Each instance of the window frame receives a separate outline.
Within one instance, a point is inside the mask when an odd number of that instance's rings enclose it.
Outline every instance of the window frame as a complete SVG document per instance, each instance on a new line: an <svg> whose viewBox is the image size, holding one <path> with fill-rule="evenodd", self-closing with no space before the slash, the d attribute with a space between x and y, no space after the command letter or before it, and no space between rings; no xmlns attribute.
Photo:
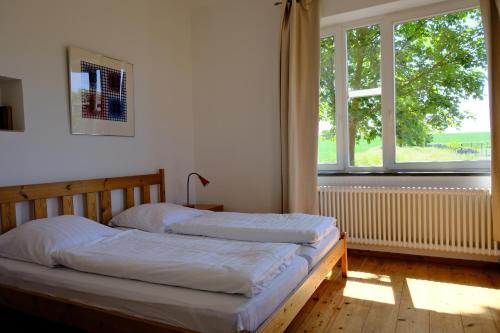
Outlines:
<svg viewBox="0 0 500 333"><path fill-rule="evenodd" d="M450 13L479 7L479 0L449 0L439 3L387 14L325 26L320 29L320 38L333 36L335 47L335 62L336 126L337 164L318 164L318 171L367 172L429 172L433 171L474 172L490 172L490 161L454 161L432 162L396 162L396 138L394 56L394 27L398 24ZM383 159L382 167L362 167L349 165L348 112L347 38L347 30L379 24L381 33L381 66L380 70L381 80L382 149Z"/></svg>

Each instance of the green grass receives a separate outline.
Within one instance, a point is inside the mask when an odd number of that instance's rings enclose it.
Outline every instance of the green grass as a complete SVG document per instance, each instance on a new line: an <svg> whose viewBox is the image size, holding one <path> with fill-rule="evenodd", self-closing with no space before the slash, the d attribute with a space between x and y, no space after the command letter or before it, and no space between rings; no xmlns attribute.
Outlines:
<svg viewBox="0 0 500 333"><path fill-rule="evenodd" d="M473 143L480 142L490 142L490 132L472 132L470 133L445 133L437 134L433 135L433 143L447 143L458 142L456 143L465 142L470 143L475 142Z"/></svg>
<svg viewBox="0 0 500 333"><path fill-rule="evenodd" d="M328 140L320 140L318 147L318 154L320 163L336 163L336 142ZM363 153L367 153L371 156L374 154L376 149L381 147L381 140L382 139L378 138L369 143L367 141L363 140L356 145L356 153L361 157Z"/></svg>
<svg viewBox="0 0 500 333"><path fill-rule="evenodd" d="M434 147L397 147L396 157L398 162L411 162L450 161L472 160L485 159L484 155L486 152L485 148L479 154L458 154L455 149L450 149ZM486 132L479 132L475 133L443 133L434 135L432 144L443 144L455 147L460 147L462 143L464 147L471 147L478 150L482 143L483 147L489 146L490 138L490 133ZM356 166L382 166L382 151L380 138L377 139L369 143L363 140L356 145ZM336 142L332 141L320 140L318 149L319 159L319 163L336 163Z"/></svg>
<svg viewBox="0 0 500 333"><path fill-rule="evenodd" d="M428 161L426 162L439 161L454 161L477 160L481 159L480 154L457 154L454 150L430 147L397 147L396 152L396 162L421 162Z"/></svg>
<svg viewBox="0 0 500 333"><path fill-rule="evenodd" d="M325 164L328 163L335 164L336 162L336 143L335 141L327 140L329 141L324 140L320 140L318 144L318 155L319 163Z"/></svg>

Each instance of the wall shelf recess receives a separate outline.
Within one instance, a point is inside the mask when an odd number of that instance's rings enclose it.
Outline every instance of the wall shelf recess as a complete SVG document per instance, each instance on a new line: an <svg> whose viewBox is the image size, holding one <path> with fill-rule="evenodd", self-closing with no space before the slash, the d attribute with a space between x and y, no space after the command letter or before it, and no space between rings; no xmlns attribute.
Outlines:
<svg viewBox="0 0 500 333"><path fill-rule="evenodd" d="M20 79L3 76L0 75L0 131L16 131L21 132L25 130L24 115L22 80Z"/></svg>

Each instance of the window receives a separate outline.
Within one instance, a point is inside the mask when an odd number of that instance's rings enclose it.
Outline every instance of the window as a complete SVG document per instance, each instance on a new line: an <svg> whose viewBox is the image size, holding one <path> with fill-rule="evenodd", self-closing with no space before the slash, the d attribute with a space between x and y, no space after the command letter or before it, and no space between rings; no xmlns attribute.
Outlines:
<svg viewBox="0 0 500 333"><path fill-rule="evenodd" d="M459 3L450 1L445 4L386 16L364 25L358 21L355 26L344 25L331 27L321 40L320 122L319 169L352 171L431 170L488 170L491 150L487 82L487 67L485 41L480 12L474 1L470 1L470 8L457 7ZM334 37L338 44L334 49ZM335 73L335 60L338 68Z"/></svg>

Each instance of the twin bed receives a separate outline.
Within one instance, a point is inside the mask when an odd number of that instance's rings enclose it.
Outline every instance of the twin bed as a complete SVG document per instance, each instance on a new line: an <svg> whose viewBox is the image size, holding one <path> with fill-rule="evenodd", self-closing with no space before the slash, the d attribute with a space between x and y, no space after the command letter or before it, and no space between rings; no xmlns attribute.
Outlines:
<svg viewBox="0 0 500 333"><path fill-rule="evenodd" d="M279 243L287 232L265 232L266 242L259 243L253 226L258 215L234 216L230 213L215 216L207 212L199 219L193 219L171 226L174 232L191 235L160 234L124 228L105 242L99 241L101 253L95 246L61 253L56 259L73 269L62 267L52 268L33 263L0 257L0 304L92 331L99 332L107 330L126 332L144 331L157 332L283 332L289 324L336 264L341 260L343 277L347 274L347 240L345 234L340 235L336 227L320 229L317 243L299 245ZM111 190L121 189L125 190L125 208L135 207L134 188L141 188L141 204L150 203L151 186L158 185L158 202L165 202L164 173L162 169L158 174L0 188L0 208L3 234L16 226L15 203L25 201L33 201L34 218L47 217L47 198L61 197L61 214L73 215L73 195L84 194L85 216L106 225L111 221ZM173 240L190 242L202 248L213 242L215 247L199 250L207 252L207 261L230 255L238 249L248 252L248 263L259 262L268 270L265 260L272 253L284 260L266 282L258 281L250 286L246 283L254 278L252 270L240 275L236 268L246 261L219 266L229 269L227 273L205 285L189 284L197 273L196 266L208 277L212 273L213 265L205 265L203 260L193 260L190 266L174 261L174 268L161 277L171 279L173 271L183 276L182 281L157 281L158 275L137 257L135 267L143 267L142 271L135 271L143 281L138 281L136 275L117 278L127 265L113 266L120 253L127 251L126 244L142 238L142 244L149 244L150 257L155 257L154 249L160 249L161 237L169 237ZM98 253L103 257L111 256L111 260L101 266L91 265L94 270L80 271L89 266L86 260L89 253ZM312 237L305 228L289 235L298 235L295 243L300 243L301 237ZM237 230L230 228L231 220L240 222ZM226 215L229 220L219 225ZM298 215L297 226L303 224ZM297 255L289 256L291 250ZM130 227L126 222L121 227ZM231 293L224 292L228 287ZM278 220L282 216L274 215ZM158 260L162 260L160 251Z"/></svg>

